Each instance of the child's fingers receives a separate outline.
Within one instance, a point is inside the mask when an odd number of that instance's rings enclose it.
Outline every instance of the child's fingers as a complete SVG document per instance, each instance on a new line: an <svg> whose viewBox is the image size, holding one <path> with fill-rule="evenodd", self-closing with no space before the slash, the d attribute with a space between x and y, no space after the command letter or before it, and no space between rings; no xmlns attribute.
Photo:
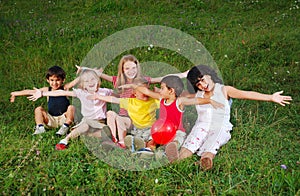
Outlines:
<svg viewBox="0 0 300 196"><path fill-rule="evenodd" d="M33 96L29 96L29 97L26 98L29 99L31 101L36 101L38 99Z"/></svg>

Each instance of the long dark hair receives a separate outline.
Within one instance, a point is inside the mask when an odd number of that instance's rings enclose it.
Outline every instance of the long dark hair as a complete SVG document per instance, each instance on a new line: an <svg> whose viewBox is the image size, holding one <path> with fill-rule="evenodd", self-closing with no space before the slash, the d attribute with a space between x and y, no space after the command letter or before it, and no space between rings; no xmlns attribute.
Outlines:
<svg viewBox="0 0 300 196"><path fill-rule="evenodd" d="M223 82L219 77L216 71L214 70L210 67L206 65L199 65L191 68L187 75L187 88L189 92L190 93L194 93L198 91L199 90L197 86L196 86L198 82L202 79L204 75L209 75L213 81L214 83L218 83L223 84Z"/></svg>

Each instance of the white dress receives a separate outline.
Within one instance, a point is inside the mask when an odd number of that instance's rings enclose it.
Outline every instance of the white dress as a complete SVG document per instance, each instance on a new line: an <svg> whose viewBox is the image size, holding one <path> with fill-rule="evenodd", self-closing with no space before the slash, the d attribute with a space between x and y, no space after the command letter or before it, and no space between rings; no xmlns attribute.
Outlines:
<svg viewBox="0 0 300 196"><path fill-rule="evenodd" d="M221 108L215 109L211 104L197 105L196 104L196 108L198 116L194 126L184 142L183 147L187 148L193 153L197 152L200 157L203 152L210 152L214 154L217 154L218 149L229 141L231 137L230 132L233 126L230 122L230 101L226 99L222 91L223 85L216 83L215 84L213 95L211 99L224 105L224 108L220 109ZM199 91L196 93L196 97L204 98L204 91Z"/></svg>

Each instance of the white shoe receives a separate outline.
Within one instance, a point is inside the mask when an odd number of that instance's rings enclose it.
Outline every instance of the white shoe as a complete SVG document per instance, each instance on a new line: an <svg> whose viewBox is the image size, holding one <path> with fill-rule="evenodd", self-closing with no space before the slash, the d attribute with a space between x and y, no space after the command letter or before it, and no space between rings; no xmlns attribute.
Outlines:
<svg viewBox="0 0 300 196"><path fill-rule="evenodd" d="M66 135L67 131L68 132L69 129L70 128L64 125L62 125L58 131L55 133L58 135L62 135L60 136Z"/></svg>
<svg viewBox="0 0 300 196"><path fill-rule="evenodd" d="M68 140L67 139L64 139L60 140L59 144L63 144L67 146L68 144Z"/></svg>
<svg viewBox="0 0 300 196"><path fill-rule="evenodd" d="M45 128L43 127L45 126L39 126L37 125L34 133L33 134L33 135L40 134L46 132Z"/></svg>

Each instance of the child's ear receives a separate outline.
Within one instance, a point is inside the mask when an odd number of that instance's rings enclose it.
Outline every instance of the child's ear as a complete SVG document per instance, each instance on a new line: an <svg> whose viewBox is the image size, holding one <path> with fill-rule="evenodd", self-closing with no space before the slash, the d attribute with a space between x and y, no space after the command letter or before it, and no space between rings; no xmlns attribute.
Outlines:
<svg viewBox="0 0 300 196"><path fill-rule="evenodd" d="M175 94L175 89L174 88L170 88L170 94Z"/></svg>

